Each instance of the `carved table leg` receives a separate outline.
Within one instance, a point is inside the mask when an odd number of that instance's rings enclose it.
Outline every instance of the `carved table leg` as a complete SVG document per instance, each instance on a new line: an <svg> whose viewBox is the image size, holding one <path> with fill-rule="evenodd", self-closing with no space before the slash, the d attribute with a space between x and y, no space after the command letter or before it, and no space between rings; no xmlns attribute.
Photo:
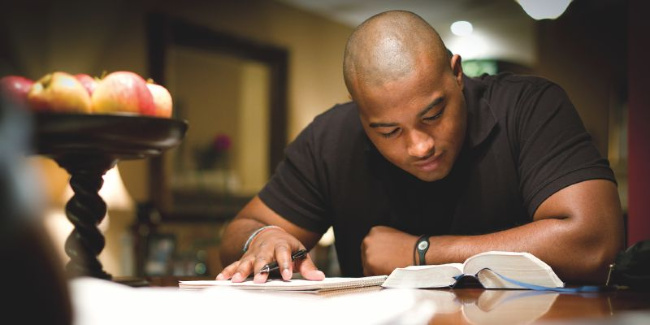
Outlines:
<svg viewBox="0 0 650 325"><path fill-rule="evenodd" d="M75 227L67 239L65 245L65 250L70 259L66 267L69 277L88 276L105 279L112 279L111 275L104 271L98 257L105 245L105 239L98 227L106 214L107 209L106 204L98 193L103 184L103 175L116 164L117 160L110 157L89 155L68 155L55 158L59 165L68 171L71 176L70 181L74 194L65 207L66 216Z"/></svg>

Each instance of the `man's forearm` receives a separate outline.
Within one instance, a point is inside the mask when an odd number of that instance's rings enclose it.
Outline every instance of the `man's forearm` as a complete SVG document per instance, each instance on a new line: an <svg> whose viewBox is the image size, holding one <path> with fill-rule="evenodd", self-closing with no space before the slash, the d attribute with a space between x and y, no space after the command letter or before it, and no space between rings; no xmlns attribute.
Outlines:
<svg viewBox="0 0 650 325"><path fill-rule="evenodd" d="M545 219L515 228L490 234L473 236L435 236L430 239L431 247L426 256L427 264L438 264L454 262L462 262L469 257L478 253L491 250L518 251L530 252L550 265L563 280L569 282L602 282L606 277L607 267L613 260L616 254L622 247L622 237L616 229L594 232L575 231L570 219Z"/></svg>

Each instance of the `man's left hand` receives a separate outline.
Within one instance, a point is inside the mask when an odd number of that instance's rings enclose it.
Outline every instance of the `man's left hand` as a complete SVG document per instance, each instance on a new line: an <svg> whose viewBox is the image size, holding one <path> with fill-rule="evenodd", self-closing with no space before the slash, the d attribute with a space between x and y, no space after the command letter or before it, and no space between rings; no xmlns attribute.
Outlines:
<svg viewBox="0 0 650 325"><path fill-rule="evenodd" d="M369 232L364 239L361 246L361 256L364 274L365 276L376 275L385 275L390 274L395 268L412 265L413 261L413 252L415 243L418 237L387 226L374 226Z"/></svg>

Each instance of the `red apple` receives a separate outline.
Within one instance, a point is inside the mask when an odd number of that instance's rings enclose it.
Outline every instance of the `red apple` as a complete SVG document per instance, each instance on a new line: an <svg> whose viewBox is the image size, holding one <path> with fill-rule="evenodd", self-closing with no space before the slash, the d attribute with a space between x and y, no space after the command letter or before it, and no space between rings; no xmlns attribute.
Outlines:
<svg viewBox="0 0 650 325"><path fill-rule="evenodd" d="M22 76L14 75L8 75L0 78L0 90L5 98L10 101L14 104L21 107L28 107L27 95L32 86L34 81L28 78Z"/></svg>
<svg viewBox="0 0 650 325"><path fill-rule="evenodd" d="M91 97L93 110L94 113L119 113L148 115L152 116L155 115L156 110L152 94L147 86L147 82L139 75L133 72L127 71L117 71L110 73L100 80Z"/></svg>
<svg viewBox="0 0 650 325"><path fill-rule="evenodd" d="M155 116L162 117L170 118L172 115L172 105L173 107L172 97L168 90L163 86L155 83L151 80L147 80L147 85L153 97L154 102L156 109Z"/></svg>
<svg viewBox="0 0 650 325"><path fill-rule="evenodd" d="M30 108L36 111L45 111L67 113L91 113L91 103L89 94L82 84L72 75L65 72L57 71L45 75L33 84L28 94L27 98Z"/></svg>
<svg viewBox="0 0 650 325"><path fill-rule="evenodd" d="M91 97L93 95L92 94L97 86L98 82L97 79L87 74L83 73L79 73L74 75L77 80L79 80L84 87L88 92Z"/></svg>

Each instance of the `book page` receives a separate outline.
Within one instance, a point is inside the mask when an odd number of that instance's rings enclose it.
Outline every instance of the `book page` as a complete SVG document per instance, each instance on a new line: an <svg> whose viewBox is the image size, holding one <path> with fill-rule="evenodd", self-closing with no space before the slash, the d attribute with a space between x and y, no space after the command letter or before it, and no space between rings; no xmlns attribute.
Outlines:
<svg viewBox="0 0 650 325"><path fill-rule="evenodd" d="M410 266L403 268L396 268L388 277L382 286L386 288L433 288L450 287L456 282L455 277L462 274L462 264L458 263L451 263L449 264L414 266Z"/></svg>
<svg viewBox="0 0 650 325"><path fill-rule="evenodd" d="M378 286L382 284L386 278L385 274L378 276L372 276L355 278L337 277L328 277L321 281L314 281L302 279L293 279L289 281L285 281L281 279L270 279L263 283L254 283L251 279L240 283L234 283L229 280L199 280L179 281L179 288L184 290L201 289L211 287L231 287L240 289L255 290L278 291L318 291L347 289L374 286Z"/></svg>
<svg viewBox="0 0 650 325"><path fill-rule="evenodd" d="M475 275L485 288L509 288L522 289L523 287L512 283L500 277L499 275L518 281L534 285L556 288L565 286L564 284L555 273L550 266L533 255L526 252L510 252L492 251L475 255L469 258L464 265L464 273L470 275Z"/></svg>

